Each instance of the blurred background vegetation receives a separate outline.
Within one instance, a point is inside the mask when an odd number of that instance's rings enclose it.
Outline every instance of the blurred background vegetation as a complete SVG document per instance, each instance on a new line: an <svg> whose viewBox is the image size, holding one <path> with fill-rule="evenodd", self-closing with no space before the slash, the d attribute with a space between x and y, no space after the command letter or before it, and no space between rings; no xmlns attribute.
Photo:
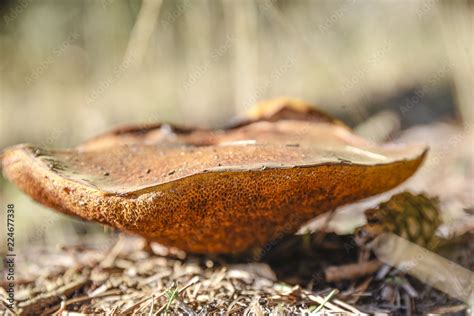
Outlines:
<svg viewBox="0 0 474 316"><path fill-rule="evenodd" d="M52 147L68 147L119 124L165 121L189 125L220 126L235 114L243 112L258 100L280 96L291 96L301 98L341 118L365 136L381 141L394 131L439 120L447 120L465 126L473 123L473 2L424 0L413 1L307 0L226 0L97 0L71 1L49 0L2 0L0 4L0 148L22 142L34 143ZM101 226L85 224L45 210L1 179L0 204L15 203L17 212L17 237L23 242L69 243L89 230L102 231ZM372 122L375 117L381 119L374 129Z"/></svg>

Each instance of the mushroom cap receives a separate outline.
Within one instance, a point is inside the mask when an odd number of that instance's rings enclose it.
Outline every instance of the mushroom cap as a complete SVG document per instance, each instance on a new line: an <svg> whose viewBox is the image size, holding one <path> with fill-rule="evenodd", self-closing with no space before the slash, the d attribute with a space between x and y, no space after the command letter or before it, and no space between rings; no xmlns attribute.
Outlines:
<svg viewBox="0 0 474 316"><path fill-rule="evenodd" d="M243 251L296 231L304 223L316 216L339 206L390 190L411 176L421 164L426 153L425 146L377 146L351 133L349 128L323 114L323 120L315 119L320 112L307 105L292 106L292 100L281 100L267 110L261 110L262 121L254 116L234 126L218 130L182 128L163 124L122 128L103 134L72 149L56 150L25 144L9 148L3 153L2 164L4 174L14 183L37 201L65 213L100 222L167 245L198 253L233 253Z"/></svg>

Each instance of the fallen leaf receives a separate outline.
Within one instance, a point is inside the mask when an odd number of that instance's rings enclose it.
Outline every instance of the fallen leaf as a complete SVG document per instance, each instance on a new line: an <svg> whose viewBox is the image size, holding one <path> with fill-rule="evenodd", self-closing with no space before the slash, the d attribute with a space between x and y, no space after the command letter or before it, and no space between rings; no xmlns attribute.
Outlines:
<svg viewBox="0 0 474 316"><path fill-rule="evenodd" d="M15 184L38 201L65 213L104 223L164 244L199 253L227 253L238 252L262 245L271 240L294 232L311 218L340 206L392 189L412 175L423 161L426 151L425 146L377 146L351 133L350 129L334 120L316 120L314 115L303 121L304 113L314 113L309 106L294 105L290 99L283 104L275 103L260 113L262 120L254 117L245 124L219 130L180 128L163 125L141 126L124 128L107 133L69 150L55 150L29 145L19 145L5 150L2 160L3 172ZM271 110L278 106L285 111L276 111L279 119L272 119Z"/></svg>

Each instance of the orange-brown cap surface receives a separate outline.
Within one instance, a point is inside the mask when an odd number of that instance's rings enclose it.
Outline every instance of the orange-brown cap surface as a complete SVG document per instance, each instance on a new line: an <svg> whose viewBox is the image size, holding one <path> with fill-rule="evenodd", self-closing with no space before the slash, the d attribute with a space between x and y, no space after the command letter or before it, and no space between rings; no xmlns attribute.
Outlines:
<svg viewBox="0 0 474 316"><path fill-rule="evenodd" d="M88 220L95 220L167 245L198 253L229 253L243 251L295 231L308 220L326 211L388 190L398 185L414 173L422 161L427 150L422 146L376 146L354 135L344 125L328 120L301 120L301 111L310 111L306 106L292 108L291 103L284 106L286 114L275 120L266 118L262 120L254 119L237 127L219 130L191 129L175 129L157 125L141 129L138 127L111 131L70 150L53 150L30 145L20 145L5 150L2 161L3 171L8 178L36 200L67 214L73 214Z"/></svg>

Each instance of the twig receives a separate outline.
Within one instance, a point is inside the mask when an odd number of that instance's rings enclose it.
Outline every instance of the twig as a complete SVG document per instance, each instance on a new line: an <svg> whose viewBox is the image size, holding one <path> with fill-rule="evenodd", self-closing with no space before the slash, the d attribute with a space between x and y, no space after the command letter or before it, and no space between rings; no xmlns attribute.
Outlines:
<svg viewBox="0 0 474 316"><path fill-rule="evenodd" d="M43 306L52 304L57 302L62 295L67 297L84 286L91 281L84 277L81 277L76 280L68 284L64 285L53 291L36 297L19 305L23 312L27 314L39 310Z"/></svg>
<svg viewBox="0 0 474 316"><path fill-rule="evenodd" d="M117 241L107 254L103 261L100 263L100 267L103 268L111 267L115 260L122 250L124 246L125 240L124 234L120 234Z"/></svg>
<svg viewBox="0 0 474 316"><path fill-rule="evenodd" d="M152 316L153 315L154 303L155 299L154 295L152 295L151 308L150 306L149 316Z"/></svg>
<svg viewBox="0 0 474 316"><path fill-rule="evenodd" d="M4 301L3 297L1 301L0 299L0 301L5 308L10 312L13 314L11 315L16 315L15 311L12 309L10 307L8 303L9 302Z"/></svg>
<svg viewBox="0 0 474 316"><path fill-rule="evenodd" d="M119 289L115 289L110 291L99 294L95 296L83 296L74 298L67 300L63 300L61 303L60 309L55 313L60 316L60 311L64 311L67 306L69 305L94 299L111 295L119 294L121 293ZM55 309L56 311L57 306L55 306L43 312L45 314L50 314L54 312ZM64 303L64 308L63 306Z"/></svg>
<svg viewBox="0 0 474 316"><path fill-rule="evenodd" d="M371 276L367 278L350 293L345 296L351 296L350 302L349 300L348 303L355 304L356 304L360 298L369 286L373 279L373 277Z"/></svg>
<svg viewBox="0 0 474 316"><path fill-rule="evenodd" d="M54 316L60 316L62 313L66 308L66 299L67 298L63 297L63 301L62 299L59 309L54 313Z"/></svg>
<svg viewBox="0 0 474 316"><path fill-rule="evenodd" d="M333 299L332 301L336 304L347 309L347 310L352 312L353 313L358 315L362 313L359 310L352 306L344 302L337 299Z"/></svg>
<svg viewBox="0 0 474 316"><path fill-rule="evenodd" d="M134 304L125 309L126 310L121 311L121 314L127 314L133 311L138 307L141 309L140 305L147 301L151 299L155 300L159 298L165 294L166 292L167 291L163 291L156 295L155 295L157 291L156 291L150 295L145 297Z"/></svg>
<svg viewBox="0 0 474 316"><path fill-rule="evenodd" d="M378 260L370 260L372 261L367 261L353 264L349 264L340 266L332 266L326 269L325 270L325 278L327 282L337 282L343 280L350 280L358 278L367 275L369 275L377 271L383 264Z"/></svg>
<svg viewBox="0 0 474 316"><path fill-rule="evenodd" d="M460 305L447 306L437 307L433 308L430 312L432 314L452 314L461 312L466 310L468 306L464 304L458 304Z"/></svg>

